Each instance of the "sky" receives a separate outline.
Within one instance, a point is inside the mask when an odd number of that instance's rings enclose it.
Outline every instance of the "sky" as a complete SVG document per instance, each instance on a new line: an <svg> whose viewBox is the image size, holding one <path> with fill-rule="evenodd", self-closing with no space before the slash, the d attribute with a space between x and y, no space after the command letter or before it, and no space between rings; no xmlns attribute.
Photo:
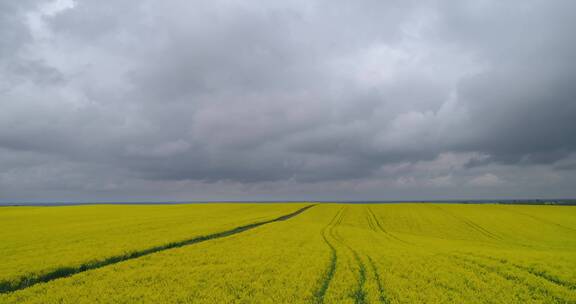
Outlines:
<svg viewBox="0 0 576 304"><path fill-rule="evenodd" d="M60 0L56 1L0 0L0 202L80 201L327 200L405 200L565 198L576 196L576 0L475 0L471 1L425 0L332 0L254 1Z"/></svg>

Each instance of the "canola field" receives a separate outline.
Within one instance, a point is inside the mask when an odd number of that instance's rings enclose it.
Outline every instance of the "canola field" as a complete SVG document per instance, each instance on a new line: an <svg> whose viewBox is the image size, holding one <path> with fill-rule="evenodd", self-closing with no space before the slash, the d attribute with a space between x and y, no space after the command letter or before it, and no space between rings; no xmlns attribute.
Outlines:
<svg viewBox="0 0 576 304"><path fill-rule="evenodd" d="M121 206L28 207L0 208L0 275L4 288L0 293L0 303L576 303L576 207L564 206L478 205L426 204L248 204ZM61 274L57 269L72 269Z"/></svg>

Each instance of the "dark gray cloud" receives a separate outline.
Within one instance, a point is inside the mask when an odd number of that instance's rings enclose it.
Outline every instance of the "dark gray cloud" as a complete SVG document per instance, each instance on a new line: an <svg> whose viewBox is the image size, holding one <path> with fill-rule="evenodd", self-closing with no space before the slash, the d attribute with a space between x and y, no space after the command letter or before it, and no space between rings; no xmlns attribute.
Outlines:
<svg viewBox="0 0 576 304"><path fill-rule="evenodd" d="M41 0L35 1L0 1L0 200L281 199L424 199L488 197L559 197L576 195L576 141L572 135L576 130L576 41L570 33L576 22L576 5L568 1L373 1L205 2Z"/></svg>

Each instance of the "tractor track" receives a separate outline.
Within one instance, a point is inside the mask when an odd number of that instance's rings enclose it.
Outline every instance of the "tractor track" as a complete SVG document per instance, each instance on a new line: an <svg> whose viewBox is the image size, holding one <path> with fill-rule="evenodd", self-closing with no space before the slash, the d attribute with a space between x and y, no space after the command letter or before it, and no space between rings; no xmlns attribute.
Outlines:
<svg viewBox="0 0 576 304"><path fill-rule="evenodd" d="M398 237L385 229L380 222L378 218L370 207L368 205L367 209L369 214L368 219L369 225L371 226L378 227L379 230L384 233L387 237L404 244L411 245L413 245L412 244ZM369 218L371 217L372 219Z"/></svg>
<svg viewBox="0 0 576 304"><path fill-rule="evenodd" d="M548 289L537 286L529 282L524 278L518 274L513 274L504 272L496 266L492 265L466 257L461 256L456 254L450 256L460 261L473 267L479 268L491 273L493 273L506 280L525 287L533 292L537 292L543 296L548 297L554 299L554 303L565 303L565 300L555 295ZM527 274L526 271L522 273Z"/></svg>
<svg viewBox="0 0 576 304"><path fill-rule="evenodd" d="M503 238L487 230L481 226L466 218L462 216L457 215L439 206L434 206L438 209L442 211L446 214L459 221L467 226L471 229L488 238L494 240L501 241L502 239Z"/></svg>
<svg viewBox="0 0 576 304"><path fill-rule="evenodd" d="M368 261L371 268L374 274L374 277L376 281L379 293L379 299L380 303L388 304L390 301L385 292L382 281L380 276L379 271L374 262L370 256L368 256Z"/></svg>
<svg viewBox="0 0 576 304"><path fill-rule="evenodd" d="M357 287L351 296L354 300L356 304L362 304L367 302L366 297L366 292L364 289L367 278L366 274L367 272L366 267L360 256L351 246L347 244L341 236L336 231L332 231L332 237L341 244L352 253L354 261L358 269ZM336 221L334 226L339 225L342 221L344 217L344 213L345 209L342 209L337 220Z"/></svg>
<svg viewBox="0 0 576 304"><path fill-rule="evenodd" d="M62 267L43 274L26 276L22 277L17 281L6 281L0 282L0 294L5 294L28 288L37 284L49 282L57 279L69 277L87 271L101 268L122 262L138 258L155 253L181 247L230 236L237 234L271 223L284 221L294 217L315 206L314 204L299 209L291 213L269 220L249 224L237 227L229 230L218 232L181 241L173 242L166 244L135 251L125 254L113 256L100 260L89 262L78 266Z"/></svg>
<svg viewBox="0 0 576 304"><path fill-rule="evenodd" d="M334 224L342 210L341 208L332 219L323 229L321 233L324 241L330 249L330 259L328 268L325 273L322 279L319 290L315 294L316 299L315 303L323 303L326 292L334 276L336 269L337 262L338 258L336 249L334 245L328 240L327 235L327 229L330 234Z"/></svg>
<svg viewBox="0 0 576 304"><path fill-rule="evenodd" d="M511 266L519 270L540 278L553 284L566 288L570 290L576 290L576 284L572 282L566 281L558 278L544 271L517 264L509 261L505 259L500 259L492 257L475 254L469 254L472 256L477 258L490 260L501 264Z"/></svg>

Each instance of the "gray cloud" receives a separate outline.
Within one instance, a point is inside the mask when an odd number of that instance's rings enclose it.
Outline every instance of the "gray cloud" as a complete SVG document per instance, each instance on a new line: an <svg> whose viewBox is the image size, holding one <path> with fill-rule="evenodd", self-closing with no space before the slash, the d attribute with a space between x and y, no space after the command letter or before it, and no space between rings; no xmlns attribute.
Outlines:
<svg viewBox="0 0 576 304"><path fill-rule="evenodd" d="M576 41L570 36L576 5L566 1L460 1L335 1L252 2L212 1L207 3L142 1L2 1L0 5L0 200L263 199L431 199L464 197L575 196L576 182L575 167L576 95Z"/></svg>

